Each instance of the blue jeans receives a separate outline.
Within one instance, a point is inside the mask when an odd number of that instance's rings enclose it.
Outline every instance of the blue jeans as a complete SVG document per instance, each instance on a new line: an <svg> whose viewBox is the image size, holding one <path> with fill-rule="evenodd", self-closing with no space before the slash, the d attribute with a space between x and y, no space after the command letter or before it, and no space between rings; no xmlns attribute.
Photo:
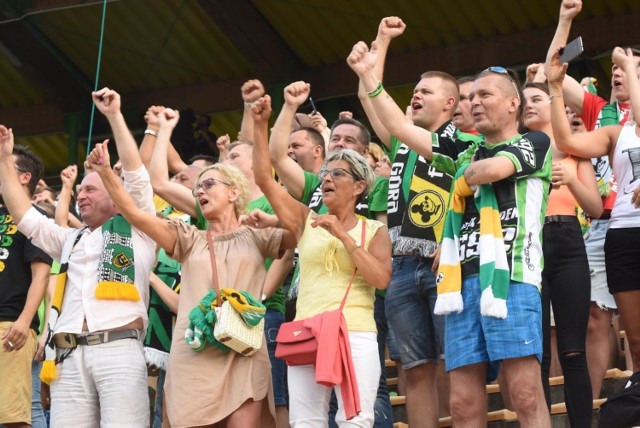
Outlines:
<svg viewBox="0 0 640 428"><path fill-rule="evenodd" d="M32 362L32 428L47 428L48 424L47 424L41 399L41 381L39 376L43 364L41 360L40 362Z"/></svg>
<svg viewBox="0 0 640 428"><path fill-rule="evenodd" d="M162 428L163 397L163 391L166 375L166 371L162 369L159 369L158 375L156 392L155 409L154 415L153 428Z"/></svg>
<svg viewBox="0 0 640 428"><path fill-rule="evenodd" d="M284 315L276 310L271 308L267 308L265 316L265 339L267 343L267 347L271 364L272 379L274 398L276 406L287 406L287 386L285 377L286 367L284 360L275 357L275 352L277 344L276 339L279 329L284 320Z"/></svg>
<svg viewBox="0 0 640 428"><path fill-rule="evenodd" d="M393 260L393 272L386 296L386 315L395 338L402 367L406 370L430 362L437 362L443 352L444 336L444 317L435 315L433 311L437 297L437 290L435 280L435 273L431 271L433 260L429 258L417 256L395 256Z"/></svg>

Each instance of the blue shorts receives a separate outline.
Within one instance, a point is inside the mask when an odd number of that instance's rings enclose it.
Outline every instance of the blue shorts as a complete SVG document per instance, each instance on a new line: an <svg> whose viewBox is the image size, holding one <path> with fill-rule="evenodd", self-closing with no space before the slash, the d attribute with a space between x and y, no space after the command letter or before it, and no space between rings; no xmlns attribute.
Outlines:
<svg viewBox="0 0 640 428"><path fill-rule="evenodd" d="M431 270L433 259L417 256L395 256L393 260L393 274L385 297L386 315L396 343L398 356L405 370L430 362L437 362L443 353L444 317L434 315L433 311L437 294L435 275Z"/></svg>
<svg viewBox="0 0 640 428"><path fill-rule="evenodd" d="M275 351L277 343L276 338L280 327L284 320L284 315L275 309L267 308L265 316L265 335L271 366L273 388L275 404L277 406L287 406L287 386L285 377L286 369L284 360L275 357Z"/></svg>
<svg viewBox="0 0 640 428"><path fill-rule="evenodd" d="M472 364L497 361L534 355L541 361L542 355L541 299L537 286L529 284L511 281L507 299L508 318L504 319L480 315L480 300L481 296L479 276L474 276L463 280L462 294L464 306L463 312L446 315L445 322L445 362L447 371Z"/></svg>

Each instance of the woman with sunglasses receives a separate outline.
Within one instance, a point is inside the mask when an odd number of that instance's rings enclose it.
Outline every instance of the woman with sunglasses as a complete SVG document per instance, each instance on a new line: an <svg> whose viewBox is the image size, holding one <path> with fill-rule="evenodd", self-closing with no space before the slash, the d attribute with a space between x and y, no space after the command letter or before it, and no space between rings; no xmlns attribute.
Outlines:
<svg viewBox="0 0 640 428"><path fill-rule="evenodd" d="M213 287L211 263L206 234L212 235L220 288L229 287L248 292L259 301L265 276L264 261L266 257L278 258L285 249L293 247L295 243L290 233L275 228L253 229L240 225L238 217L245 212L248 196L246 179L237 168L228 165L216 164L202 171L192 192L210 226L206 232L178 220L164 220L138 210L132 199L124 190L120 180L109 167L109 157L106 145L98 144L87 159L100 175L115 204L127 220L156 241L169 256L182 263L182 285L165 386L165 404L170 425L174 427L215 426L219 423L229 427L275 427L270 365L265 343L253 356L247 357L233 351L225 352L209 345L196 352L185 343L185 332L189 323L189 313ZM168 139L178 120L178 113L167 108L159 117L160 126L157 139Z"/></svg>
<svg viewBox="0 0 640 428"><path fill-rule="evenodd" d="M617 183L618 191L607 230L604 247L607 281L610 292L614 297L629 344L632 358L632 367L628 367L635 372L634 379L640 378L640 308L640 263L640 248L637 243L640 238L640 178L638 171L640 164L640 128L638 120L640 109L640 81L638 73L639 61L632 50L615 47L612 57L614 65L626 74L632 110L636 120L630 120L624 125L616 125L604 126L587 133L571 134L570 126L565 116L559 114L564 108L561 95L558 100L553 99L551 104L552 124L558 147L562 150L573 155L592 158L608 155ZM562 85L568 64L561 63L557 49L547 64L547 73L550 90L552 94L562 94Z"/></svg>
<svg viewBox="0 0 640 428"><path fill-rule="evenodd" d="M542 273L542 301L543 355L541 371L547 404L551 404L550 395L549 376L551 361L551 342L550 303L554 314L558 356L564 377L564 391L569 419L572 427L591 426L592 402L591 384L586 357L586 339L590 301L590 276L585 245L576 211L577 204L591 217L598 218L603 210L591 160L568 155L560 151L555 145L551 123L551 108L549 90L547 83L526 83L523 90L525 101L524 124L528 130L545 132L550 137L553 163L551 187L543 230L544 269Z"/></svg>
<svg viewBox="0 0 640 428"><path fill-rule="evenodd" d="M283 227L295 236L300 254L300 286L296 309L296 319L305 319L329 310L338 309L353 271L357 269L343 312L347 325L361 408L360 414L349 420L349 426L371 427L374 422L374 407L380 371L374 314L375 289L386 289L391 275L391 244L386 227L378 221L361 219L355 215L355 207L367 194L374 181L374 172L365 158L350 149L336 151L328 156L320 173L323 201L329 210L328 214L318 215L289 195L285 189L272 179L268 147L268 122L271 112L270 98L266 95L251 109L255 123L254 160L255 180L269 200ZM309 426L326 426L331 388L315 383L314 366L289 366L288 373L290 404L290 422L292 427ZM347 421L341 391L336 390L339 406L336 421L340 427ZM362 243L363 220L365 229Z"/></svg>

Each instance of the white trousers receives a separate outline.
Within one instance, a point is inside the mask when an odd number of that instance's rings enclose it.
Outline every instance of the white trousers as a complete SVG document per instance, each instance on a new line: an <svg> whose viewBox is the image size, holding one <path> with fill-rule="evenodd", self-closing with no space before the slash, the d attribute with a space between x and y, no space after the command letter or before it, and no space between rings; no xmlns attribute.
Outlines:
<svg viewBox="0 0 640 428"><path fill-rule="evenodd" d="M150 420L149 399L147 381L147 370L141 342L135 339L123 339L92 346L78 346L57 368L57 379L51 383L51 428L81 427L94 428L99 426L112 428L117 427L148 427Z"/></svg>
<svg viewBox="0 0 640 428"><path fill-rule="evenodd" d="M372 332L350 332L349 337L354 368L356 375L362 413L347 422L345 415L342 397L339 386L335 386L338 403L338 411L336 415L336 422L339 427L373 427L375 417L374 408L381 371L376 333ZM315 383L315 372L312 365L288 367L288 382L290 401L289 415L291 428L305 428L312 427L323 428L328 426L328 416L331 388Z"/></svg>

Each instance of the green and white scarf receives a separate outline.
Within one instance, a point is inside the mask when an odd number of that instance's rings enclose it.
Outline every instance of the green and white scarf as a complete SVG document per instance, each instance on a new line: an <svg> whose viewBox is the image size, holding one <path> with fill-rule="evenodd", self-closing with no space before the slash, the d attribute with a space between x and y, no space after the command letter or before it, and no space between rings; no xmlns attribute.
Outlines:
<svg viewBox="0 0 640 428"><path fill-rule="evenodd" d="M481 298L481 315L505 319L507 315L506 301L510 282L510 276L497 200L491 184L481 184L475 192L467 183L464 176L468 163L457 171L452 187L448 212L445 222L437 280L438 295L434 310L435 314L442 315L463 311L461 263L460 259L459 234L466 206L466 198L475 194L474 199L480 215L480 284L482 293Z"/></svg>

